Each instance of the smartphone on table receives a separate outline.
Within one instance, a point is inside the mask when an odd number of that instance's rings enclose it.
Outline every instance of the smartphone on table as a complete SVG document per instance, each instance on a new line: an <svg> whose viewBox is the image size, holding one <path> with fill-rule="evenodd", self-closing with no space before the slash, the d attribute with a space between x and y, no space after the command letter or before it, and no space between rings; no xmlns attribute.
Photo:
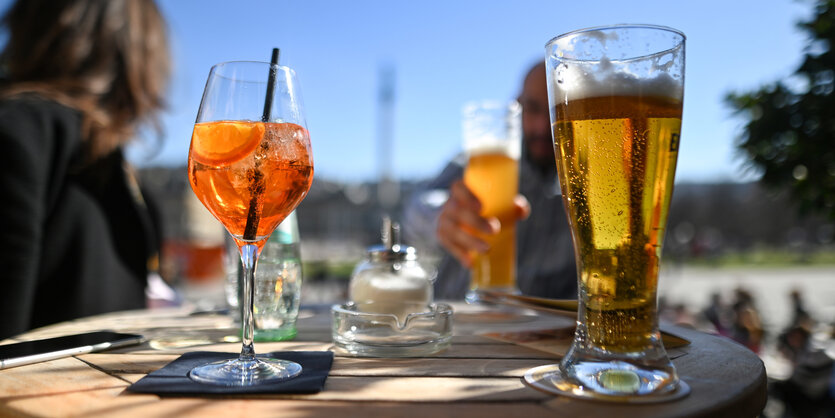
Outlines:
<svg viewBox="0 0 835 418"><path fill-rule="evenodd" d="M144 337L137 334L127 334L108 331L92 332L10 344L0 345L0 369L4 369L29 364L120 347L139 344L144 341Z"/></svg>

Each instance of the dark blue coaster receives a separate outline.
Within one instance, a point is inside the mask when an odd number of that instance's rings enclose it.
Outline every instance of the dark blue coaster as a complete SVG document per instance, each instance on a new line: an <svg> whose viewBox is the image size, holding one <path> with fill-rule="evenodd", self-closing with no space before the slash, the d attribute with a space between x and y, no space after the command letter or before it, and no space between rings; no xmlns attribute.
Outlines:
<svg viewBox="0 0 835 418"><path fill-rule="evenodd" d="M166 395L204 394L307 394L321 392L333 362L333 353L328 351L289 351L287 352L273 352L259 357L269 357L293 361L303 366L301 374L289 380L242 387L229 387L195 382L188 377L188 372L196 366L217 361L236 358L239 354L212 352L191 352L184 354L164 367L149 374L127 388L130 392Z"/></svg>

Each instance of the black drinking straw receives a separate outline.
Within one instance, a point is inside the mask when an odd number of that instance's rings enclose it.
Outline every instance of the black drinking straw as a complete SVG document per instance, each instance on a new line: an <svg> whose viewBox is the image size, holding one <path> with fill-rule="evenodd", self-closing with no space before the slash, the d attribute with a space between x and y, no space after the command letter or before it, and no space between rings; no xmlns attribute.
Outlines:
<svg viewBox="0 0 835 418"><path fill-rule="evenodd" d="M257 233L257 229L260 219L259 206L259 202L264 191L263 175L256 165L251 174L250 192L251 196L243 239L247 241L254 241ZM262 122L269 122L271 115L271 110L275 88L280 51L279 48L273 48L264 107L262 115Z"/></svg>
<svg viewBox="0 0 835 418"><path fill-rule="evenodd" d="M271 65L268 78L267 91L265 99L265 103L262 116L262 122L269 122L271 115L271 109L272 105L277 73L277 66L279 62L280 51L279 48L273 48L271 58Z"/></svg>

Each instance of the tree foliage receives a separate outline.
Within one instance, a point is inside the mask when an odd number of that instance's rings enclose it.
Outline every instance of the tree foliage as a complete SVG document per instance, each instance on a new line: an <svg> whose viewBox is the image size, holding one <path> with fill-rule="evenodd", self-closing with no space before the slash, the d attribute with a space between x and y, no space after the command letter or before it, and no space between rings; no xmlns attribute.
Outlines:
<svg viewBox="0 0 835 418"><path fill-rule="evenodd" d="M819 0L814 7L814 15L808 20L797 24L809 37L809 42L805 50L803 62L789 79L777 81L751 92L727 94L726 101L746 122L737 143L738 148L753 168L762 173L761 180L767 187L789 191L797 203L802 214L820 213L835 221L835 49L835 0Z"/></svg>

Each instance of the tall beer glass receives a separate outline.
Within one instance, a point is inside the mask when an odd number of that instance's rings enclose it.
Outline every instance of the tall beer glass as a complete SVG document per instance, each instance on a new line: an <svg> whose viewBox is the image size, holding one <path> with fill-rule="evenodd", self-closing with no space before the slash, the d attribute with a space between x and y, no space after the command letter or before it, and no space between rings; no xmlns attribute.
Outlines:
<svg viewBox="0 0 835 418"><path fill-rule="evenodd" d="M558 367L548 378L556 388L573 396L634 401L638 398L668 399L686 394L687 387L679 378L662 345L658 326L657 291L659 264L672 191L680 135L685 63L684 35L680 31L664 27L641 25L621 25L580 30L559 36L545 46L550 109L556 161L563 198L569 217L578 268L579 299L578 322L573 345Z"/></svg>
<svg viewBox="0 0 835 418"><path fill-rule="evenodd" d="M486 254L476 254L471 271L471 286L465 300L472 303L479 300L479 290L494 290L516 293L516 225L514 199L518 193L519 161L521 150L521 107L518 102L483 101L469 103L463 107L463 143L468 159L463 178L466 185L478 198L482 206L481 215L485 217L496 217L500 223L500 231L497 235L481 237L491 246Z"/></svg>

